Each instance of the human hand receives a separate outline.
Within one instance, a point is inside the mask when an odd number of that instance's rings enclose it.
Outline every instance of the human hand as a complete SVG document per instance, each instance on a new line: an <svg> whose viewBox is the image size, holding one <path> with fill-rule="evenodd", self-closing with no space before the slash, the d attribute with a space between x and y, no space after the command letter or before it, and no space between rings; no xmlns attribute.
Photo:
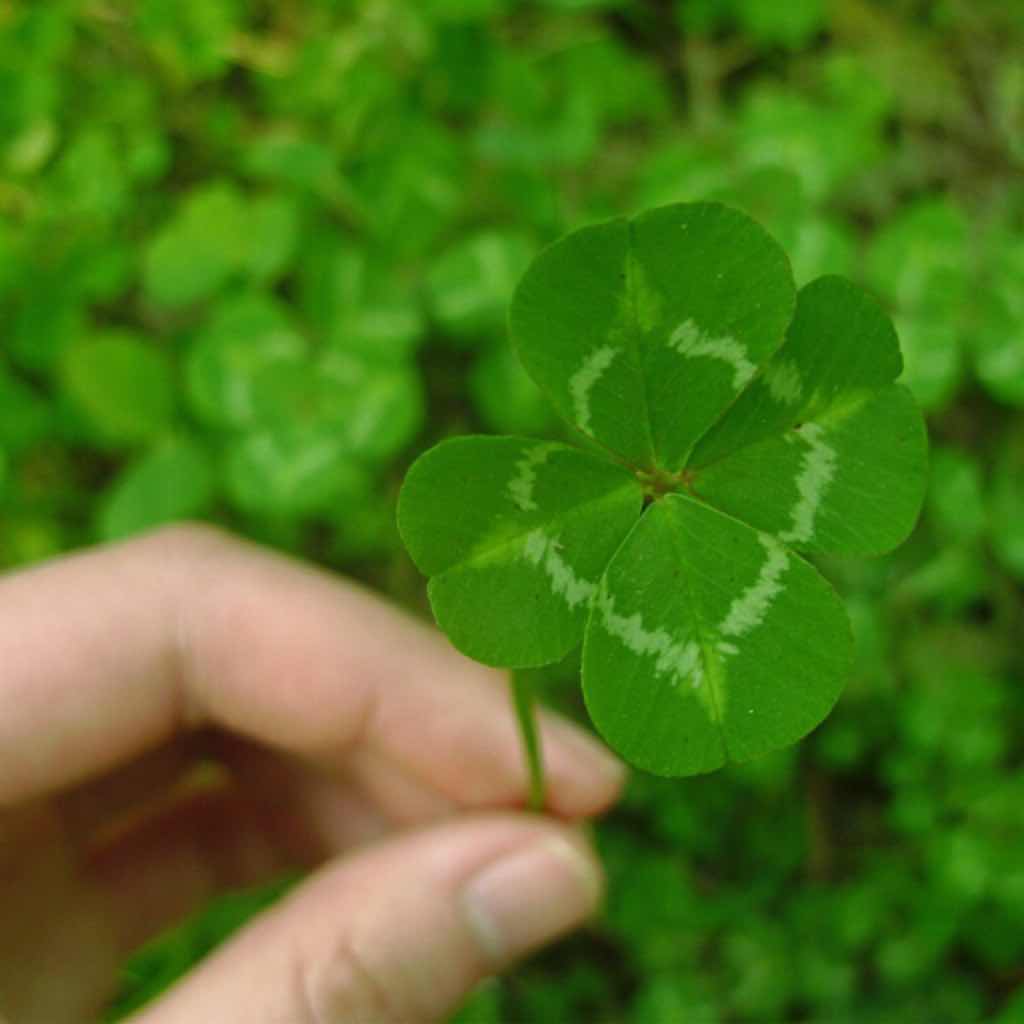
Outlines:
<svg viewBox="0 0 1024 1024"><path fill-rule="evenodd" d="M526 795L525 769L502 677L459 656L442 638L356 587L204 527L177 527L8 576L0 586L0 1020L44 1024L92 1019L112 993L119 963L130 950L226 887L255 883L292 866L320 866L305 882L249 924L171 990L132 1019L140 1024L209 1021L402 1024L437 1019L454 1007L479 979L581 922L593 909L601 888L598 864L569 822L601 812L616 798L623 778L618 763L573 726L547 713L540 716L551 812L563 822L520 814ZM193 769L201 756L222 765L214 783L196 784Z"/></svg>

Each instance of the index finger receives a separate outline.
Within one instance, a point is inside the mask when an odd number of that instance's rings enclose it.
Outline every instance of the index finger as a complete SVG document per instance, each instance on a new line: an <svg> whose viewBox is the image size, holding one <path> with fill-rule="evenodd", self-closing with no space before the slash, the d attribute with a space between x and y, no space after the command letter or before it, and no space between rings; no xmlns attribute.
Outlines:
<svg viewBox="0 0 1024 1024"><path fill-rule="evenodd" d="M206 527L169 528L137 540L89 551L0 579L0 807L97 776L186 730L212 724L317 762L342 764L346 751L363 744L394 761L453 801L466 806L506 806L522 803L526 776L502 675L463 658L434 632L358 587ZM545 712L540 718L552 810L569 818L596 813L613 801L623 777L617 761L575 727Z"/></svg>

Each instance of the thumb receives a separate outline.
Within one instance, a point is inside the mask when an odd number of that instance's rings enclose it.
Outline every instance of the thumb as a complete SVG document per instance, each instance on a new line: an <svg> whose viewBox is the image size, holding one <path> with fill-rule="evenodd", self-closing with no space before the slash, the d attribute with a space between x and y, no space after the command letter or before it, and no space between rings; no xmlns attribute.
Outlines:
<svg viewBox="0 0 1024 1024"><path fill-rule="evenodd" d="M441 1018L455 1007L480 979L580 924L597 907L602 877L595 859L574 830L523 815L503 815L443 825L391 840L319 871L276 906L258 917L164 997L133 1019L134 1024L190 1024L197 1020L244 1020L253 1024L416 1024Z"/></svg>

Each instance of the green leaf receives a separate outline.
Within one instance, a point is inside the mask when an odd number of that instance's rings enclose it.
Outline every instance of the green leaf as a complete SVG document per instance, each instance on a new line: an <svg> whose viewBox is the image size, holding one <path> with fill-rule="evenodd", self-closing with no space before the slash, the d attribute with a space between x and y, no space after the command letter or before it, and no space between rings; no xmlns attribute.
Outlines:
<svg viewBox="0 0 1024 1024"><path fill-rule="evenodd" d="M901 380L911 391L920 405L927 411L942 409L948 405L960 386L964 368L963 350L958 324L927 313L893 316L899 334L904 361L904 371Z"/></svg>
<svg viewBox="0 0 1024 1024"><path fill-rule="evenodd" d="M778 44L794 49L805 46L816 33L825 27L827 14L825 0L789 0L782 4L765 3L761 0L739 0L737 12L744 26L753 38L768 44Z"/></svg>
<svg viewBox="0 0 1024 1024"><path fill-rule="evenodd" d="M987 515L984 501L981 468L966 452L946 446L932 450L930 485L927 497L927 510L930 524L944 543L974 543L985 533Z"/></svg>
<svg viewBox="0 0 1024 1024"><path fill-rule="evenodd" d="M145 252L143 285L147 297L156 304L171 307L187 305L208 297L218 291L245 260L251 225L244 201L231 185L216 183L194 191L189 195L176 216L149 243Z"/></svg>
<svg viewBox="0 0 1024 1024"><path fill-rule="evenodd" d="M84 330L84 312L79 281L73 275L68 259L64 257L51 261L47 259L26 264L22 269L17 306L9 327L5 327L4 345L13 362L25 369L36 372L51 370L69 339L79 336Z"/></svg>
<svg viewBox="0 0 1024 1024"><path fill-rule="evenodd" d="M397 130L360 164L352 179L352 186L358 198L360 211L376 237L385 244L391 259L419 256L426 250L459 208L466 179L459 148L443 123L403 118Z"/></svg>
<svg viewBox="0 0 1024 1024"><path fill-rule="evenodd" d="M486 19L503 13L508 0L425 0L422 6L425 12L429 13L432 18L440 19L463 20Z"/></svg>
<svg viewBox="0 0 1024 1024"><path fill-rule="evenodd" d="M214 490L214 470L206 451L198 443L187 440L175 440L153 450L121 473L103 498L99 512L99 535L106 540L119 539L167 523L199 515L207 509Z"/></svg>
<svg viewBox="0 0 1024 1024"><path fill-rule="evenodd" d="M337 175L336 162L330 148L314 140L283 133L272 133L256 139L249 145L245 153L244 164L246 172L256 178L287 184L296 189L306 189L313 192L329 193L336 185Z"/></svg>
<svg viewBox="0 0 1024 1024"><path fill-rule="evenodd" d="M329 348L315 360L297 358L265 366L254 376L252 396L252 422L271 427L278 423L303 424L332 435L350 455L367 460L381 460L393 455L414 437L423 420L424 400L420 379L411 366L371 359L359 354Z"/></svg>
<svg viewBox="0 0 1024 1024"><path fill-rule="evenodd" d="M641 167L635 200L638 208L656 207L682 201L691 201L722 192L725 181L727 192L732 184L732 156L723 147L689 137L662 143L648 154ZM716 198L728 204L734 203L735 197L718 194ZM759 206L765 203L767 197L760 195L756 198ZM768 205L775 207L779 197L773 195Z"/></svg>
<svg viewBox="0 0 1024 1024"><path fill-rule="evenodd" d="M155 439L169 426L174 412L174 381L170 365L163 352L128 333L108 332L71 344L62 355L60 370L64 391L101 443L132 444Z"/></svg>
<svg viewBox="0 0 1024 1024"><path fill-rule="evenodd" d="M333 419L338 425L338 432L354 455L371 460L384 460L396 454L412 441L422 426L425 414L425 399L421 380L413 365L371 359L344 351L329 348L321 357L319 371L333 395Z"/></svg>
<svg viewBox="0 0 1024 1024"><path fill-rule="evenodd" d="M736 398L780 344L794 305L794 288L786 256L775 242L747 217L722 205L697 203L662 207L629 220L620 219L576 231L543 252L528 269L513 299L509 324L524 366L569 423L638 467L680 470L696 442Z"/></svg>
<svg viewBox="0 0 1024 1024"><path fill-rule="evenodd" d="M816 280L799 291L794 317L788 328L783 346L755 377L728 412L699 442L688 464L698 469L740 448L823 413L839 401L883 387L898 377L902 366L898 340L887 316L868 294L845 279L831 276Z"/></svg>
<svg viewBox="0 0 1024 1024"><path fill-rule="evenodd" d="M535 178L539 170L582 165L593 156L601 137L600 98L585 87L580 89L578 76L566 75L556 53L540 61L519 53L498 51L495 69L495 92L500 98L500 108L479 126L474 141L478 156L488 163L520 170Z"/></svg>
<svg viewBox="0 0 1024 1024"><path fill-rule="evenodd" d="M830 711L846 679L852 660L852 637L842 603L819 573L775 539L687 497L670 494L650 507L610 562L602 578L587 624L583 658L584 692L589 713L602 735L631 762L658 775L684 775L713 770L729 760L745 760L786 745L806 734Z"/></svg>
<svg viewBox="0 0 1024 1024"><path fill-rule="evenodd" d="M793 168L799 173L808 196L819 202L854 175L865 170L877 161L882 151L879 121L855 109L819 102L800 93L762 82L749 91L736 124L740 159L751 166L772 165Z"/></svg>
<svg viewBox="0 0 1024 1024"><path fill-rule="evenodd" d="M901 313L924 313L934 319L959 321L962 317L970 280L970 269L964 254L969 252L969 226L966 215L949 199L935 198L921 200L904 210L873 237L867 256L868 277L873 287L894 303Z"/></svg>
<svg viewBox="0 0 1024 1024"><path fill-rule="evenodd" d="M888 551L904 540L916 522L926 485L927 441L920 413L910 393L900 385L891 385L881 391L858 396L802 423L778 437L768 438L695 472L691 487L697 496L804 552L873 555Z"/></svg>
<svg viewBox="0 0 1024 1024"><path fill-rule="evenodd" d="M222 289L228 281L238 277L259 281L271 281L281 273L293 255L298 229L298 207L286 197L270 195L249 199L229 183L213 182L190 192L176 214L150 241L144 254L143 283L147 299L160 306L175 307L188 305L210 297Z"/></svg>
<svg viewBox="0 0 1024 1024"><path fill-rule="evenodd" d="M215 311L209 323L197 336L188 353L186 364L188 396L197 416L203 421L215 426L236 428L251 425L256 419L254 392L255 383L260 374L306 356L308 345L290 324L285 309L270 296L254 293L225 301Z"/></svg>
<svg viewBox="0 0 1024 1024"><path fill-rule="evenodd" d="M255 282L272 281L282 273L294 256L299 230L299 211L297 205L287 197L270 195L252 201L249 215L248 243L242 256L242 265Z"/></svg>
<svg viewBox="0 0 1024 1024"><path fill-rule="evenodd" d="M132 15L132 28L157 59L174 78L188 82L217 77L229 67L231 50L230 37L240 26L243 7L234 0L182 0L169 7L160 0L142 0Z"/></svg>
<svg viewBox="0 0 1024 1024"><path fill-rule="evenodd" d="M396 274L393 267L383 258L374 259L370 254L331 234L318 237L300 266L302 304L306 314L333 346L380 359L406 360L424 335L424 318L414 293Z"/></svg>
<svg viewBox="0 0 1024 1024"><path fill-rule="evenodd" d="M247 513L292 521L326 513L336 504L354 494L364 493L369 487L366 472L350 455L343 440L319 426L283 423L273 427L258 430L235 441L229 448L226 467L226 481L229 494L238 507Z"/></svg>
<svg viewBox="0 0 1024 1024"><path fill-rule="evenodd" d="M46 436L53 426L53 413L49 404L21 377L10 371L0 361L0 444L10 452L19 451L30 446Z"/></svg>
<svg viewBox="0 0 1024 1024"><path fill-rule="evenodd" d="M400 497L398 515L400 533L417 567L431 578L428 591L436 619L458 648L481 662L504 667L531 667L557 661L579 643L591 597L604 566L638 516L643 492L631 474L605 461L562 444L514 438L464 437L446 441L422 455L409 470Z"/></svg>
<svg viewBox="0 0 1024 1024"><path fill-rule="evenodd" d="M443 255L428 276L427 283L433 314L442 328L455 337L472 339L499 329L504 326L507 304L515 286L530 258L533 248L526 238L517 235L488 232L464 240Z"/></svg>
<svg viewBox="0 0 1024 1024"><path fill-rule="evenodd" d="M721 421L699 444L690 463L689 486L697 496L802 550L851 554L877 554L896 546L913 528L924 493L926 474L926 438L918 409L906 389L890 383L901 371L899 345L891 323L874 299L842 278L825 277L802 288L786 342Z"/></svg>
<svg viewBox="0 0 1024 1024"><path fill-rule="evenodd" d="M64 217L93 218L100 221L113 220L120 214L128 195L123 167L113 139L108 133L90 126L81 132L62 155L50 181L52 204Z"/></svg>
<svg viewBox="0 0 1024 1024"><path fill-rule="evenodd" d="M475 409L481 420L489 429L505 433L530 435L552 430L557 427L557 420L549 404L525 371L511 347L506 342L492 346L480 355L473 367L469 380L469 386Z"/></svg>
<svg viewBox="0 0 1024 1024"><path fill-rule="evenodd" d="M977 319L970 336L977 375L988 392L997 400L1024 407L1024 243L1019 236L1008 232L1006 237L997 239L989 253L985 284L979 295Z"/></svg>
<svg viewBox="0 0 1024 1024"><path fill-rule="evenodd" d="M992 544L996 554L1005 567L1019 579L1024 581L1024 473L1024 431L1018 431L1007 439L997 462L993 478L990 497L990 527Z"/></svg>

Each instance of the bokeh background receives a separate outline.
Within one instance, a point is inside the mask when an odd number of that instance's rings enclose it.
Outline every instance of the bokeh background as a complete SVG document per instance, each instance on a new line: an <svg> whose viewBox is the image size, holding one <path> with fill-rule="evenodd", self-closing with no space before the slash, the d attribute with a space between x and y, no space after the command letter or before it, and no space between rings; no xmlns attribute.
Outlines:
<svg viewBox="0 0 1024 1024"><path fill-rule="evenodd" d="M832 717L797 748L707 777L671 782L635 777L624 805L597 830L612 879L607 911L589 931L481 990L461 1013L463 1023L729 1024L1024 1021L1024 34L1020 0L0 0L0 565L8 569L181 517L203 517L364 580L406 606L424 609L422 584L396 539L393 505L403 472L417 452L446 435L477 430L556 436L563 432L509 351L503 319L511 287L536 249L580 223L681 199L722 198L757 216L789 250L799 285L826 271L848 274L880 295L898 322L910 385L930 417L934 472L923 520L909 543L885 560L823 563L850 606L860 650L855 674ZM111 1019L158 991L277 889L231 896L132 960ZM572 663L536 675L550 702L581 714Z"/></svg>

